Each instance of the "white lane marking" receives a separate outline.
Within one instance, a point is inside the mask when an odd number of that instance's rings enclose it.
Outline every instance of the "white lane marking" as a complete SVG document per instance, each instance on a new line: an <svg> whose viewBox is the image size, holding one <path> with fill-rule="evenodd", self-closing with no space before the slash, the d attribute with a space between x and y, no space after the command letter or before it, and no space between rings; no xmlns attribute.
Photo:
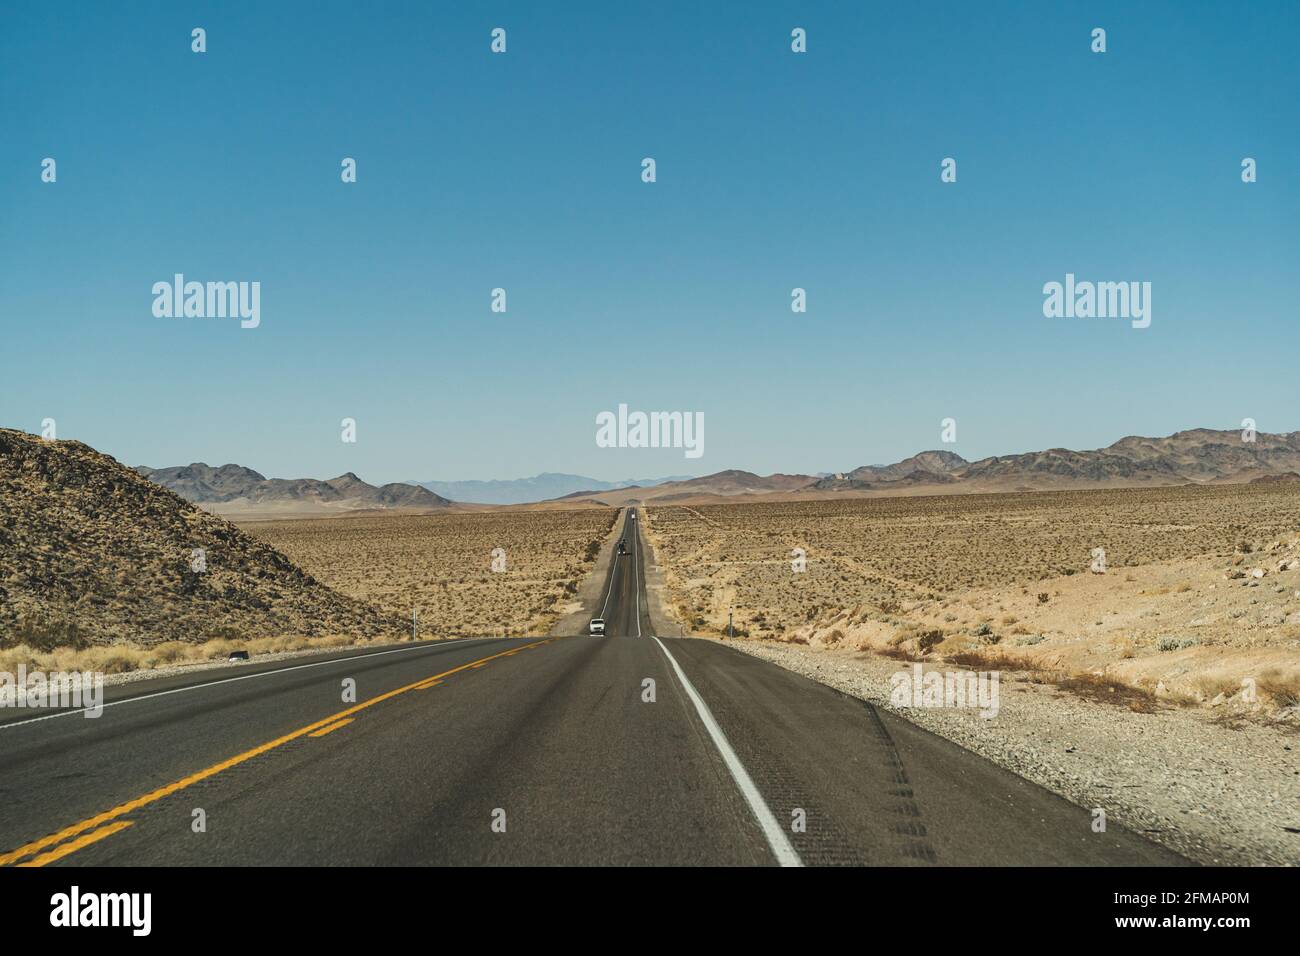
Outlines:
<svg viewBox="0 0 1300 956"><path fill-rule="evenodd" d="M389 654L422 650L431 650L437 647L467 642L475 643L494 639L489 638L467 639L462 638L421 645L417 647L401 648L292 666L245 675L221 679L104 703L103 708L155 698L227 683L281 674L300 669L346 663ZM73 710L68 710L29 719L0 724L1 730L56 718L84 713L89 707Z"/></svg>
<svg viewBox="0 0 1300 956"><path fill-rule="evenodd" d="M637 638L641 637L639 593L640 587L638 572L639 529L635 522L632 526L634 539L633 548L633 555L634 561L633 576L634 590L636 601L636 616ZM635 510L631 512L635 516Z"/></svg>
<svg viewBox="0 0 1300 956"><path fill-rule="evenodd" d="M769 846L781 867L802 867L803 863L741 762L706 704L695 689L676 660L657 636L652 636L668 659L732 776L763 831Z"/></svg>
<svg viewBox="0 0 1300 956"><path fill-rule="evenodd" d="M618 571L617 550L615 547L611 553L613 567L604 604L603 603L600 617L603 621L609 600L612 595L612 588Z"/></svg>

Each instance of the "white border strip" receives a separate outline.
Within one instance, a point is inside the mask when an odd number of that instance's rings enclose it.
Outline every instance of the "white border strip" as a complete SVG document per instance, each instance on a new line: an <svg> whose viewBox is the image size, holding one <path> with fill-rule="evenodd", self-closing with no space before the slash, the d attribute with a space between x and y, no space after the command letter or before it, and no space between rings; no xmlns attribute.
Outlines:
<svg viewBox="0 0 1300 956"><path fill-rule="evenodd" d="M641 638L640 606L639 599L641 587L638 571L639 533L639 528L634 516L629 519L632 523L634 540L633 545L633 571L634 591L636 599L636 623L637 637ZM631 509L630 515L635 516L635 509Z"/></svg>
<svg viewBox="0 0 1300 956"><path fill-rule="evenodd" d="M611 546L611 564L612 564L609 582L605 599L599 616L603 621L612 592L613 585L617 575L618 567L618 556L616 546Z"/></svg>
<svg viewBox="0 0 1300 956"><path fill-rule="evenodd" d="M737 785L757 820L779 865L785 867L802 867L804 864L775 818L705 703L693 686L676 660L658 637L653 638L667 657Z"/></svg>

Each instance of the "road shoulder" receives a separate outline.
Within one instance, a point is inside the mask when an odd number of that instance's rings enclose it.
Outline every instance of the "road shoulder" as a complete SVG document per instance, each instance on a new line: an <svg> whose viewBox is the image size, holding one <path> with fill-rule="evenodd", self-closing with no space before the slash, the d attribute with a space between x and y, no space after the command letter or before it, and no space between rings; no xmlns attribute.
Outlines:
<svg viewBox="0 0 1300 956"><path fill-rule="evenodd" d="M603 600L616 544L623 531L625 509L619 509L591 570L579 586L575 595L565 605L563 611L546 636L578 636L587 634L589 621L594 615L593 610Z"/></svg>
<svg viewBox="0 0 1300 956"><path fill-rule="evenodd" d="M775 664L888 711L917 726L945 738L1085 809L1105 808L1109 818L1197 862L1210 865L1294 865L1300 854L1295 828L1300 828L1300 773L1295 735L1264 727L1226 727L1190 713L1173 710L1138 714L1116 704L1093 703L1028 680L1002 680L998 715L986 720L970 709L895 707L890 703L891 677L912 665L878 656L764 641L697 639L703 642L724 645Z"/></svg>

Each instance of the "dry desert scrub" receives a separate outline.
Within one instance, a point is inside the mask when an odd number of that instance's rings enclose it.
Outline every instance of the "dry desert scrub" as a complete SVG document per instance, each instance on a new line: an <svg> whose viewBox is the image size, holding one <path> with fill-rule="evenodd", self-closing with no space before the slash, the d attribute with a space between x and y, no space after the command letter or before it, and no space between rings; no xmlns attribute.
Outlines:
<svg viewBox="0 0 1300 956"><path fill-rule="evenodd" d="M681 618L699 633L722 634L729 606L746 625L761 613L764 623L751 629L756 636L776 637L815 618L821 611L866 603L883 607L908 600L939 599L973 589L1015 584L1026 586L1051 578L1088 573L1093 548L1104 548L1109 569L1204 555L1231 555L1241 541L1252 547L1296 530L1300 504L1300 485L1235 485L1012 494L822 500L648 508L658 559L665 567ZM799 575L792 571L792 548L806 552L807 570ZM1035 588L1039 603L1050 603L1050 592Z"/></svg>
<svg viewBox="0 0 1300 956"><path fill-rule="evenodd" d="M348 635L332 635L323 637L289 636L256 638L248 640L219 638L200 643L169 641L151 645L143 645L131 642L79 647L61 647L50 650L38 650L23 644L0 649L0 672L15 673L21 665L29 671L91 671L107 674L117 674L225 660L233 650L247 650L253 658L268 655L366 645L383 641L360 640Z"/></svg>
<svg viewBox="0 0 1300 956"><path fill-rule="evenodd" d="M1300 487L1231 486L703 505L694 508L650 507L647 525L677 615L694 634L722 635L731 609L739 634L823 648L868 651L901 660L967 660L990 667L1017 662L1041 680L1089 700L1136 708L1189 703L1294 713L1300 665ZM1107 572L1091 573L1092 549L1105 548ZM799 547L806 555L806 571L794 572L791 551Z"/></svg>
<svg viewBox="0 0 1300 956"><path fill-rule="evenodd" d="M614 525L616 509L512 511L253 522L242 525L246 532L281 551L322 582L351 597L360 598L409 621L414 608L419 611L421 638L509 634L545 634L558 615L558 607L592 568L599 545ZM505 571L493 571L493 551L499 548L504 553Z"/></svg>

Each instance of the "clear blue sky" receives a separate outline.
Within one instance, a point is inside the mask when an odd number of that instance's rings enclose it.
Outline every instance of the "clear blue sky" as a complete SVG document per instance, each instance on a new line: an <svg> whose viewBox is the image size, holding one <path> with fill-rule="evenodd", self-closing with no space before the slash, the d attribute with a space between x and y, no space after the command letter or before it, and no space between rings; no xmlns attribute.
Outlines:
<svg viewBox="0 0 1300 956"><path fill-rule="evenodd" d="M5 3L0 16L0 424L38 432L42 419L130 464L243 463L275 477L327 477L350 469L370 481L512 477L553 469L609 478L719 471L835 471L938 447L941 418L958 419L958 452L969 458L1054 446L1097 447L1120 437L1255 420L1265 432L1299 428L1300 3L1164 3L715 4ZM154 318L151 285L178 272L192 279L261 281L261 328L244 331L232 320ZM595 415L623 401L635 409L703 411L706 454L596 448ZM1041 286L1070 272L1083 279L1152 282L1153 324L1043 317ZM792 287L808 289L808 314L790 313ZM792 27L807 28L809 53L790 53ZM489 53L489 31L508 30L508 53ZM508 289L508 314L488 310L494 286ZM358 183L340 183L342 157L358 159ZM359 442L339 441L342 417L358 419ZM939 182L939 162L957 158L958 183ZM192 27L207 28L208 53L190 52ZM1089 52L1094 26L1108 30L1108 53ZM657 159L658 183L640 182L642 157ZM39 181L43 157L57 159L58 183ZM1258 160L1259 182L1240 182L1244 156Z"/></svg>

